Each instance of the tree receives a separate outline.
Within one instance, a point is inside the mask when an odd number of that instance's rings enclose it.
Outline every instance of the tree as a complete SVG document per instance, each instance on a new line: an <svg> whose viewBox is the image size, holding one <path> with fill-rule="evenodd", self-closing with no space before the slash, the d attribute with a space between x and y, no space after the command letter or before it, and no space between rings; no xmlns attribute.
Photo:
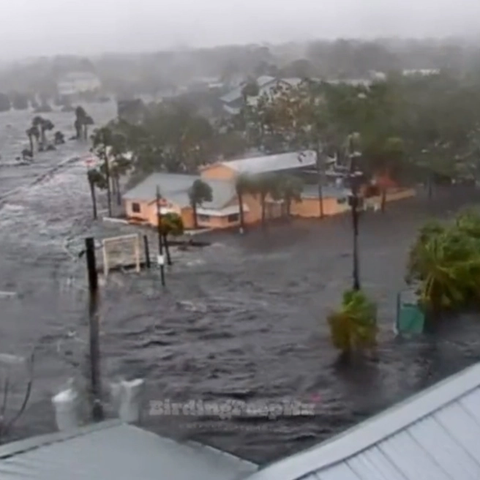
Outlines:
<svg viewBox="0 0 480 480"><path fill-rule="evenodd" d="M35 142L38 148L39 137L40 139L40 133L39 129L37 125L33 125L28 129L27 129L26 133L28 137L30 145L30 151L32 155L33 156L35 149L35 147L34 142Z"/></svg>
<svg viewBox="0 0 480 480"><path fill-rule="evenodd" d="M364 350L373 348L376 344L376 338L378 330L377 325L377 312L376 305L361 291L357 291L349 290L344 293L340 310L329 315L328 320L333 345L347 358L353 354Z"/></svg>
<svg viewBox="0 0 480 480"><path fill-rule="evenodd" d="M271 174L263 174L252 177L250 189L251 193L258 196L260 200L261 208L261 224L264 229L266 226L266 211L267 197L273 193L277 187L277 181L275 175Z"/></svg>
<svg viewBox="0 0 480 480"><path fill-rule="evenodd" d="M248 98L251 97L255 97L259 95L259 87L256 81L254 80L249 80L242 89L242 95L245 103L246 103Z"/></svg>
<svg viewBox="0 0 480 480"><path fill-rule="evenodd" d="M79 139L88 140L88 126L94 125L94 121L92 117L87 114L86 110L82 106L78 106L75 110L75 119L74 126L76 133L76 138Z"/></svg>
<svg viewBox="0 0 480 480"><path fill-rule="evenodd" d="M48 119L43 119L42 117L42 120L40 124L41 146L42 148L46 148L47 144L47 139L46 132L49 131L53 130L55 127L53 123Z"/></svg>
<svg viewBox="0 0 480 480"><path fill-rule="evenodd" d="M293 175L278 175L273 189L271 193L273 200L282 201L285 208L284 212L287 216L291 216L291 206L293 202L302 202L303 183L301 179Z"/></svg>
<svg viewBox="0 0 480 480"><path fill-rule="evenodd" d="M480 290L480 256L479 252L480 238L480 216L475 212L464 212L458 216L454 223L450 225L443 225L436 223L427 223L419 232L416 240L410 252L407 268L407 281L417 286L421 305L425 308L430 324L438 318L444 310L456 310L468 307L474 301L478 301Z"/></svg>
<svg viewBox="0 0 480 480"><path fill-rule="evenodd" d="M105 176L107 194L108 212L109 216L112 216L111 187L110 160L110 150L113 144L113 134L110 128L106 127L102 127L94 132L92 139L92 150L101 161L103 161L102 169Z"/></svg>
<svg viewBox="0 0 480 480"><path fill-rule="evenodd" d="M168 265L172 265L172 263L169 246L168 240L168 236L179 236L183 235L184 231L184 225L181 216L175 213L167 213L161 216L161 225L160 229L163 240L165 247Z"/></svg>
<svg viewBox="0 0 480 480"><path fill-rule="evenodd" d="M198 228L197 213L197 207L201 205L206 202L211 202L213 199L213 195L211 187L207 183L200 179L196 179L188 191L191 206L193 211L194 227L196 229Z"/></svg>
<svg viewBox="0 0 480 480"><path fill-rule="evenodd" d="M89 169L87 173L87 177L90 189L91 197L92 201L93 215L94 220L98 219L97 211L96 188L102 189L102 190L107 188L107 183L104 175L97 169Z"/></svg>

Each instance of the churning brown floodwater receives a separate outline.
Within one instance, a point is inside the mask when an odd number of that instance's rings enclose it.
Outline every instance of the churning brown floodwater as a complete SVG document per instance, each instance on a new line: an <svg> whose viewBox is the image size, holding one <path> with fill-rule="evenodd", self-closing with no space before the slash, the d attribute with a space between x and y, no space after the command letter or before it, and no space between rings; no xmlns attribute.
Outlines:
<svg viewBox="0 0 480 480"><path fill-rule="evenodd" d="M116 378L146 378L148 400L213 400L276 401L287 398L316 404L315 416L221 421L145 415L144 427L172 436L195 439L262 463L321 441L372 415L399 400L478 360L480 350L478 319L463 318L434 337L411 340L394 339L393 328L396 292L402 287L406 252L418 226L432 215L443 217L480 197L476 190L456 188L439 192L433 202L420 198L391 205L386 213L367 213L361 220L361 275L364 288L380 303L381 336L377 359L349 369L337 367L325 320L328 311L338 303L343 290L351 284L351 230L348 216L319 221L296 221L289 225L273 225L265 232L257 230L246 235L216 234L210 247L180 254L168 276L166 290L160 288L157 272L113 276L102 293L102 366L105 383ZM17 291L17 298L0 298L0 352L26 354L38 344L34 393L28 409L14 431L14 438L54 430L50 397L71 376L78 373L86 340L87 302L83 261L75 261L66 247L66 238L75 242L91 230L89 197L83 165L72 163L32 185L39 172L33 167L8 167L11 180L0 173L1 194L18 187L0 205L0 291ZM58 162L58 158L45 162L47 170ZM19 396L23 385L19 382L16 389ZM76 340L69 337L75 331Z"/></svg>

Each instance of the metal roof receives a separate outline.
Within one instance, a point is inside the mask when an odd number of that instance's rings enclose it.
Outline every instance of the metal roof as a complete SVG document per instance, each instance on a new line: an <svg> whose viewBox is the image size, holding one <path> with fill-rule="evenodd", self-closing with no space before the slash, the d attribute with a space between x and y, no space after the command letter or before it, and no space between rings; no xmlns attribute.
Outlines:
<svg viewBox="0 0 480 480"><path fill-rule="evenodd" d="M251 158L228 161L221 163L239 173L254 174L277 172L284 170L289 170L297 168L316 166L316 154L312 151L308 150L303 152L292 152L275 155L253 157Z"/></svg>
<svg viewBox="0 0 480 480"><path fill-rule="evenodd" d="M238 100L242 97L243 93L243 89L248 82L242 82L239 86L234 89L221 97L221 101L225 103L230 103ZM261 88L272 82L276 81L275 77L267 76L259 76L255 81L259 88Z"/></svg>
<svg viewBox="0 0 480 480"><path fill-rule="evenodd" d="M123 200L151 202L155 201L157 187L158 185L162 197L174 204L182 208L186 207L190 205L190 201L188 192L194 181L201 178L200 176L179 174L158 173L154 173L123 195ZM209 184L212 190L212 202L206 202L202 204L203 208L214 209L218 209L224 207L236 195L234 182L226 180L214 180L202 178L205 183Z"/></svg>
<svg viewBox="0 0 480 480"><path fill-rule="evenodd" d="M133 426L111 421L78 430L70 434L60 433L33 438L0 447L0 479L8 480L173 480L239 480L258 469L255 465L226 453L195 443L179 443Z"/></svg>
<svg viewBox="0 0 480 480"><path fill-rule="evenodd" d="M480 364L477 364L394 407L329 441L270 465L251 475L248 480L291 480L295 479L310 480L476 480L480 478Z"/></svg>

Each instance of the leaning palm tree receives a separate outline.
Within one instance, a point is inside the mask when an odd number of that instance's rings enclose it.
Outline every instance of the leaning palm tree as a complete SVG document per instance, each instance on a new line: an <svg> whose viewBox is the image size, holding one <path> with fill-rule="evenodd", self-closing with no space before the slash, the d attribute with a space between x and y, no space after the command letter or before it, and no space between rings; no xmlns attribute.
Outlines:
<svg viewBox="0 0 480 480"><path fill-rule="evenodd" d="M36 125L32 125L29 129L26 130L26 133L29 140L30 147L30 151L33 156L35 149L35 145L36 143L38 147L38 139L40 135L38 128Z"/></svg>
<svg viewBox="0 0 480 480"><path fill-rule="evenodd" d="M329 315L328 320L333 344L342 354L343 358L349 358L352 354L373 348L376 344L377 328L377 314L376 305L361 291L348 290L344 293L341 308L337 311Z"/></svg>
<svg viewBox="0 0 480 480"><path fill-rule="evenodd" d="M106 179L100 170L96 169L89 169L87 173L88 182L89 184L92 202L93 214L93 218L95 221L98 217L97 212L96 189L97 188L102 190L106 189Z"/></svg>
<svg viewBox="0 0 480 480"><path fill-rule="evenodd" d="M48 119L42 119L42 121L40 125L41 143L42 147L45 148L47 144L47 139L46 132L49 131L53 130L55 127L53 123Z"/></svg>
<svg viewBox="0 0 480 480"><path fill-rule="evenodd" d="M480 256L478 252L478 241L455 229L448 229L443 232L433 234L426 240L418 242L411 254L409 266L409 280L418 283L420 301L427 313L427 320L430 324L439 317L444 310L464 307L471 301L478 298L480 290Z"/></svg>
<svg viewBox="0 0 480 480"><path fill-rule="evenodd" d="M168 265L172 265L172 263L169 246L168 240L168 236L181 236L184 232L184 225L181 216L175 213L167 213L162 215L161 222L161 227L160 231L164 242L166 252L167 262Z"/></svg>

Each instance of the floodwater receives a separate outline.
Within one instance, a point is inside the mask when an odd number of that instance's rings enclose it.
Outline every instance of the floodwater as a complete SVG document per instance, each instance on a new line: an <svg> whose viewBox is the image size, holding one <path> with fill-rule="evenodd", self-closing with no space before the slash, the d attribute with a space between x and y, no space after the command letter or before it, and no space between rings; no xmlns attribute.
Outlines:
<svg viewBox="0 0 480 480"><path fill-rule="evenodd" d="M464 204L478 201L479 192L458 188L439 192L433 202L421 197L388 206L387 213L369 213L362 216L360 228L361 276L364 289L378 301L381 328L380 343L376 358L351 368L339 367L329 340L326 316L339 302L342 291L351 285L351 228L348 216L319 221L295 221L288 225L273 225L266 231L254 230L247 235L215 234L210 247L177 254L175 264L167 274L167 287L162 289L156 270L137 275L114 273L102 291L101 347L104 384L119 378L146 378L148 400L187 402L191 400L266 402L296 400L305 404L315 403L314 416L223 420L153 415L146 409L144 427L175 437L194 439L263 463L326 439L435 382L477 361L480 355L479 327L477 318L461 318L434 337L402 341L393 336L396 294L403 286L406 252L418 226L431 216L444 217ZM52 172L58 163L81 153L87 147L73 142L62 151L44 154L32 167L0 166L0 291L17 292L15 297L0 296L0 353L27 355L36 346L35 381L32 398L24 415L12 431L12 439L55 429L50 399L69 378L80 373L86 347L88 310L83 259L76 258L82 237L101 228L91 223L91 207L84 166L73 161ZM13 412L25 385L19 372L8 411ZM0 140L5 142L6 123L15 124L11 114L0 117ZM25 141L11 131L1 153L6 164L12 137ZM24 131L29 117L15 114L19 132ZM102 233L115 232L118 227L102 227Z"/></svg>

